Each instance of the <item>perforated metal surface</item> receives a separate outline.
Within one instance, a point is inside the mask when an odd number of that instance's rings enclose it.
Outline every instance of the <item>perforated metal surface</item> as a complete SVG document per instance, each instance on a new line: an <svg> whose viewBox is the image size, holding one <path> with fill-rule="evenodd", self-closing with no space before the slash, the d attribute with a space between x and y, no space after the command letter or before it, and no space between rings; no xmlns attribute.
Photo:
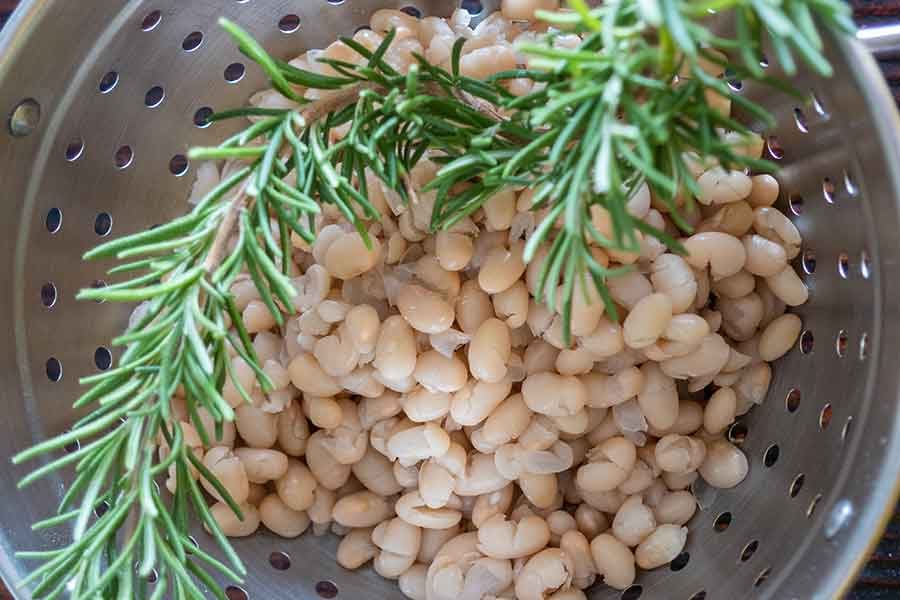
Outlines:
<svg viewBox="0 0 900 600"><path fill-rule="evenodd" d="M0 424L0 457L63 429L73 420L69 405L77 391L77 378L109 363L105 344L126 323L129 307L73 302L76 289L102 280L106 265L81 263L79 256L103 237L141 230L181 212L195 171L180 158L190 145L214 143L230 133L225 123L202 129L194 123L199 110L236 106L265 84L257 67L246 63L214 23L224 15L245 26L278 56L292 56L354 31L376 7L415 5L425 14L450 14L454 2L383 0L246 0L92 2L90 11L80 3L48 0L25 5L0 39L0 112L11 117L21 102L32 99L0 132L0 271L8 285L0 295L0 314L8 319L9 334L0 347L0 403L6 415ZM897 405L900 318L889 299L900 297L900 251L898 235L898 118L871 59L855 43L831 41L836 77L828 82L800 77L794 83L819 98L804 104L766 92L758 97L778 118L777 146L783 150L782 201L805 238L804 278L811 289L811 301L799 311L808 335L777 365L768 400L742 421L751 469L747 481L735 490L701 494L705 508L692 520L687 561L643 575L625 598L827 598L845 590L892 510L900 464L900 416ZM252 572L243 592L232 589L233 598L354 598L401 598L397 588L369 571L349 574L334 563L335 538L306 536L290 542L264 533L235 543ZM52 480L21 494L12 491L24 468L0 471L4 500L0 505L0 570L8 581L17 581L28 567L12 558L13 549L57 546L63 531L34 535L26 525L52 512L64 479ZM617 598L623 595L598 588L591 598ZM211 546L205 533L195 533L200 544Z"/></svg>

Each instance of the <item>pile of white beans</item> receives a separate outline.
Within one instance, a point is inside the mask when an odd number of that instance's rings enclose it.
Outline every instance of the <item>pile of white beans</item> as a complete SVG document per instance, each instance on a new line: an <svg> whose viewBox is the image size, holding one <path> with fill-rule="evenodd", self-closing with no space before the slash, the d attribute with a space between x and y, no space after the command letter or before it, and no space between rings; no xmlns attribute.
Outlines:
<svg viewBox="0 0 900 600"><path fill-rule="evenodd" d="M635 265L631 273L608 282L622 321L610 320L594 289L575 291L572 347L563 345L561 317L533 299L545 251L527 266L521 258L523 243L542 214L530 212L531 191L509 189L491 198L474 216L437 235L426 234L435 195L422 192L410 207L370 176L370 201L386 216L371 228L372 249L327 205L311 248L294 236L294 313L279 331L249 277L238 278L232 290L256 351L277 390L264 395L246 362L234 355L230 366L254 403L246 403L230 380L223 390L237 417L214 447L203 447L177 396L173 402L190 445L243 509L243 523L220 501L211 509L227 536L248 536L262 526L285 538L331 532L343 537L335 558L347 570L369 563L414 600L579 600L595 581L622 590L634 583L637 570L665 566L682 552L697 503L689 488L699 478L717 489L737 486L749 472L747 458L724 436L731 422L765 399L771 376L770 362L790 351L801 329L800 318L784 311L806 301L807 290L788 262L799 253L801 238L791 221L774 207L779 184L769 175L753 176L696 161L699 209L687 215L698 232L683 240L688 256L673 255L655 238L641 238L640 254L592 249L603 265ZM542 30L529 24L535 7L556 8L554 0L504 0L503 9L472 30L464 10L448 19L416 19L398 11L380 10L356 39L373 47L392 26L398 35L386 58L400 69L408 68L412 50L444 65L456 37L465 36L462 71L479 77L527 63L513 43ZM627 208L637 218L678 236L662 207L644 187ZM293 64L327 73L317 56L359 60L343 43L296 58ZM232 165L203 165L193 195L208 191ZM410 175L417 190L433 177L437 167L426 158ZM762 140L732 137L735 149L759 157ZM290 104L269 90L253 97L258 106ZM610 232L609 214L594 206L593 223L602 232ZM513 93L527 93L530 82L511 82ZM577 36L563 35L558 43L577 44ZM213 499L221 498L206 481L202 483ZM200 414L211 432L209 414Z"/></svg>

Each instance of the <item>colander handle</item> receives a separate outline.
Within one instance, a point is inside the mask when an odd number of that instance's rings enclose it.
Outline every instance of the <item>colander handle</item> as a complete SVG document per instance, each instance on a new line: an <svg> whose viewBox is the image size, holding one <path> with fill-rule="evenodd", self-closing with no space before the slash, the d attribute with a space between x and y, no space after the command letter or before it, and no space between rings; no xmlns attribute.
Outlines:
<svg viewBox="0 0 900 600"><path fill-rule="evenodd" d="M881 59L896 58L900 57L900 24L888 25L864 28L858 31L857 37L877 58Z"/></svg>

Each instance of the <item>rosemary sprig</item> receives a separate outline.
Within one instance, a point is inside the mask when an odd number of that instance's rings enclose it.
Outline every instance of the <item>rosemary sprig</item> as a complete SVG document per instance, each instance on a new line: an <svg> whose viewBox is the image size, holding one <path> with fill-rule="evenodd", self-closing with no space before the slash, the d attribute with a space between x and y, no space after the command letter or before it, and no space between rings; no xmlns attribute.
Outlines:
<svg viewBox="0 0 900 600"><path fill-rule="evenodd" d="M545 215L525 247L526 263L545 250L538 294L552 310L558 307L564 318L564 341L570 342L570 314L575 287L572 277L582 279L580 289L587 290L584 279L591 278L612 315L616 311L606 291L605 279L616 274L603 267L591 253L591 246L639 253L639 234L657 237L676 252L683 251L676 240L629 214L625 206L644 183L684 234L692 231L681 215L698 192L688 162L693 159L743 170L772 171L776 165L737 153L721 132L749 135L753 132L708 102L710 95L720 97L767 125L774 124L765 109L732 90L724 79L708 74L708 64L718 64L738 78L753 80L796 94L788 83L768 76L760 65L764 40L769 39L787 73L796 71L794 52L824 77L832 70L822 53L823 43L813 23L815 17L828 28L845 32L853 29L847 5L839 0L712 0L705 2L670 0L612 0L590 9L584 0L570 0L571 13L540 13L540 17L558 27L579 32L584 40L574 49L555 46L553 35L543 42L520 48L532 56L530 69L494 75L493 83L526 76L540 84L522 98L505 94L501 104L530 134L523 138L486 135L477 152L469 151L452 156L428 187L438 191L432 226L443 229L475 210L505 186L533 188L533 207ZM717 37L709 28L710 10L733 15L738 25L735 38ZM612 237L597 229L591 217L599 206L610 216ZM462 195L450 193L462 182L474 183ZM722 55L738 51L742 61L730 63Z"/></svg>
<svg viewBox="0 0 900 600"><path fill-rule="evenodd" d="M191 470L208 479L239 517L241 509L195 456L172 410L171 399L180 394L204 446L222 435L222 424L235 416L220 392L228 377L248 402L250 397L230 371L229 351L250 364L264 393L272 386L260 365L229 288L238 275L247 271L279 326L293 309L290 233L312 242L321 204L333 204L368 243L367 223L380 217L367 198L366 173L371 172L406 202L413 200L409 174L429 150L443 166L429 188L438 192L431 225L444 228L473 212L502 187L531 187L542 219L526 244L526 258L542 257L541 295L552 307L561 288L561 311L567 322L576 288L585 289L588 276L613 313L605 281L616 274L595 260L590 246L636 250L638 234L655 235L678 251L678 242L631 216L625 208L632 194L645 182L680 226L678 199L696 192L687 157L762 170L769 165L737 154L721 139L720 130L747 131L706 103L709 94L722 96L764 120L769 116L702 69L703 61L721 62L717 49L739 55L741 62L726 65L739 76L786 88L759 68L762 40L768 36L776 57L789 74L796 68L795 55L824 75L830 72L814 22L845 32L851 27L846 6L838 0L612 0L592 9L582 0L570 0L571 12L540 15L554 26L584 33L584 40L575 50L556 47L553 34L526 49L534 58L529 69L499 74L486 83L459 75L463 39L454 47L450 70L437 69L420 57L407 74L397 72L384 60L394 34L372 52L349 38L343 41L362 56L360 65L327 60L335 75L306 72L272 57L236 24L221 21L242 51L264 69L276 90L301 105L297 110L243 108L213 115L212 120L251 117L252 124L216 147L191 150L191 159L231 159L244 162L186 215L157 228L111 241L86 254L85 259L112 258L121 262L109 272L130 276L125 282L80 292L79 299L146 303L142 315L114 344L126 348L114 369L80 380L88 389L74 404L92 410L69 431L16 455L16 464L53 453L78 440L81 449L49 460L21 481L23 487L61 468L73 466L76 472L56 515L34 525L35 529L71 526L73 542L60 549L19 554L41 563L24 582L37 598L56 598L67 592L73 598L202 598L201 583L218 598L226 598L210 577L213 571L236 582L247 572L215 522ZM226 565L195 546L188 534L188 522L197 517L209 528L228 560ZM731 38L717 37L706 25L709 10L733 14L737 33ZM533 80L534 92L514 98L502 84L513 77ZM591 220L598 206L609 213L612 235L603 235ZM175 494L164 499L155 481L173 471ZM320 100L303 100L301 88L323 90ZM213 432L204 427L201 412L213 418Z"/></svg>

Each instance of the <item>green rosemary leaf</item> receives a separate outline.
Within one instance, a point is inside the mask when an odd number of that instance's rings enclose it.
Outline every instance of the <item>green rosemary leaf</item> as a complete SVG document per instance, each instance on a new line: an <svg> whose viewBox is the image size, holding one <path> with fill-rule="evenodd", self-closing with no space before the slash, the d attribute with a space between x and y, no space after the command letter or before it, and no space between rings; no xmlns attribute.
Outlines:
<svg viewBox="0 0 900 600"><path fill-rule="evenodd" d="M244 107L242 108L232 109L214 113L207 118L209 123L237 118L256 117L266 116L271 117L283 116L290 113L287 109L279 109L255 107Z"/></svg>

